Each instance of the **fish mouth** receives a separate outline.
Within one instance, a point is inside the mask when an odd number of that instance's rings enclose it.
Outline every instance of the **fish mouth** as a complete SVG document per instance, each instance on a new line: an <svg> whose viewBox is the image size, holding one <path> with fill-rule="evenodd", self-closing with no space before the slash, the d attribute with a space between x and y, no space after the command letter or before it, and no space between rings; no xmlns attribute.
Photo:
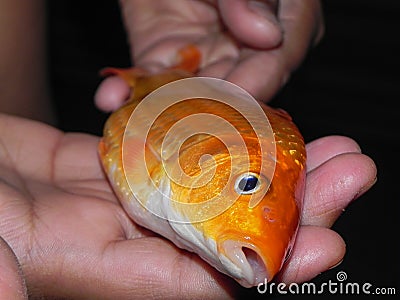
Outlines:
<svg viewBox="0 0 400 300"><path fill-rule="evenodd" d="M230 240L226 240L221 245L223 256L219 258L226 269L227 273L232 276L244 287L252 287L262 283L268 282L271 279L265 257L259 249L252 244L244 242Z"/></svg>

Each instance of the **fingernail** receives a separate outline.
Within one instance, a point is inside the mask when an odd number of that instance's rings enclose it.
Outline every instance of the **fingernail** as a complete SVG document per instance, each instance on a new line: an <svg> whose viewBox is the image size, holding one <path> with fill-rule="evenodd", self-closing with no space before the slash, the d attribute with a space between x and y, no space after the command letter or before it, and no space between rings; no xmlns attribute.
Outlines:
<svg viewBox="0 0 400 300"><path fill-rule="evenodd" d="M373 180L364 186L354 195L353 200L357 199L358 198L371 188L377 181L377 177L375 177L374 180Z"/></svg>
<svg viewBox="0 0 400 300"><path fill-rule="evenodd" d="M341 260L333 265L334 266L329 267L328 270L334 269L335 268L339 266L343 261L343 259Z"/></svg>

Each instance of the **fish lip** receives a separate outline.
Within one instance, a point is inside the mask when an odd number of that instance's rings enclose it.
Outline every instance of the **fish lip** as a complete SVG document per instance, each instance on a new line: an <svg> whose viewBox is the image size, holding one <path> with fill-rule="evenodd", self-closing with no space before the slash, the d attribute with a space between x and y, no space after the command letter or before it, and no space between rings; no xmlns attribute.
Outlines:
<svg viewBox="0 0 400 300"><path fill-rule="evenodd" d="M219 257L228 274L235 278L243 287L252 287L262 283L268 282L271 278L268 268L267 260L260 250L253 244L248 242L232 240L225 240L218 245L223 255Z"/></svg>

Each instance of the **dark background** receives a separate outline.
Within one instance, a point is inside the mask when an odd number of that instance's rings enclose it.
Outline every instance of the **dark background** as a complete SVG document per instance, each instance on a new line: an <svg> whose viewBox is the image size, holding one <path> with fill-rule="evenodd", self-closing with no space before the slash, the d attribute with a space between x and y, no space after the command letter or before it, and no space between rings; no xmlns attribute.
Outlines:
<svg viewBox="0 0 400 300"><path fill-rule="evenodd" d="M337 271L346 271L348 278L346 282L370 283L375 287L395 287L400 293L399 274L398 220L399 182L399 162L400 150L398 124L400 117L395 105L400 100L398 71L400 67L398 57L400 52L399 33L399 0L324 0L326 30L325 37L318 47L314 49L286 86L270 105L282 107L290 113L308 141L325 135L337 134L349 136L359 143L364 153L373 158L378 168L378 180L374 187L349 206L334 226L347 243L347 253L342 264L314 279L316 283L336 281ZM58 127L68 131L81 131L99 135L107 115L98 111L93 104L94 93L101 79L97 71L106 66L116 66L125 67L130 65L127 43L119 14L118 1L77 1L59 0L49 1L49 45L50 71L54 98L60 122ZM252 290L249 295L256 296L258 291ZM270 298L266 294L258 298Z"/></svg>

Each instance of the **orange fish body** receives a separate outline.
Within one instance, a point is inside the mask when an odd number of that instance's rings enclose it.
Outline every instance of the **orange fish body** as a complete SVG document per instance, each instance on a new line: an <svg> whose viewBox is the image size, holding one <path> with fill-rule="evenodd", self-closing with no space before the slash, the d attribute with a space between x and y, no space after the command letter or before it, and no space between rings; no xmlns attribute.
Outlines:
<svg viewBox="0 0 400 300"><path fill-rule="evenodd" d="M253 128L235 109L223 103L202 97L185 100L168 107L152 121L144 142L140 139L140 126L128 126L132 115L146 95L167 83L193 76L200 62L200 54L194 46L188 46L180 52L181 63L155 76L137 69L126 70L108 69L106 73L114 73L124 78L133 89L131 99L122 107L111 115L104 128L104 134L99 146L100 157L107 175L122 205L135 222L166 237L180 247L194 252L222 272L230 276L246 287L255 286L266 278L269 282L279 272L293 245L299 224L305 183L305 170L306 156L303 138L287 113L260 104L272 129L273 137L261 142ZM179 143L178 154L172 154L169 144L162 143L169 138L179 140L181 133L191 126L197 130L193 120L189 125L176 129L177 135L168 136L168 131L173 129L176 124L195 114L210 115L225 120L236 129L247 150L247 157L235 156L219 138L203 132L188 137ZM274 145L273 176L264 174L262 163L269 168L269 163L259 159L263 143ZM176 183L173 179L177 161L181 168L179 178L189 184ZM146 114L141 114L136 117L140 125L141 117L145 123ZM260 194L260 199L253 203L251 198ZM166 100L160 96L156 99L161 103ZM144 165L137 163L143 158ZM219 212L210 216L213 211Z"/></svg>

